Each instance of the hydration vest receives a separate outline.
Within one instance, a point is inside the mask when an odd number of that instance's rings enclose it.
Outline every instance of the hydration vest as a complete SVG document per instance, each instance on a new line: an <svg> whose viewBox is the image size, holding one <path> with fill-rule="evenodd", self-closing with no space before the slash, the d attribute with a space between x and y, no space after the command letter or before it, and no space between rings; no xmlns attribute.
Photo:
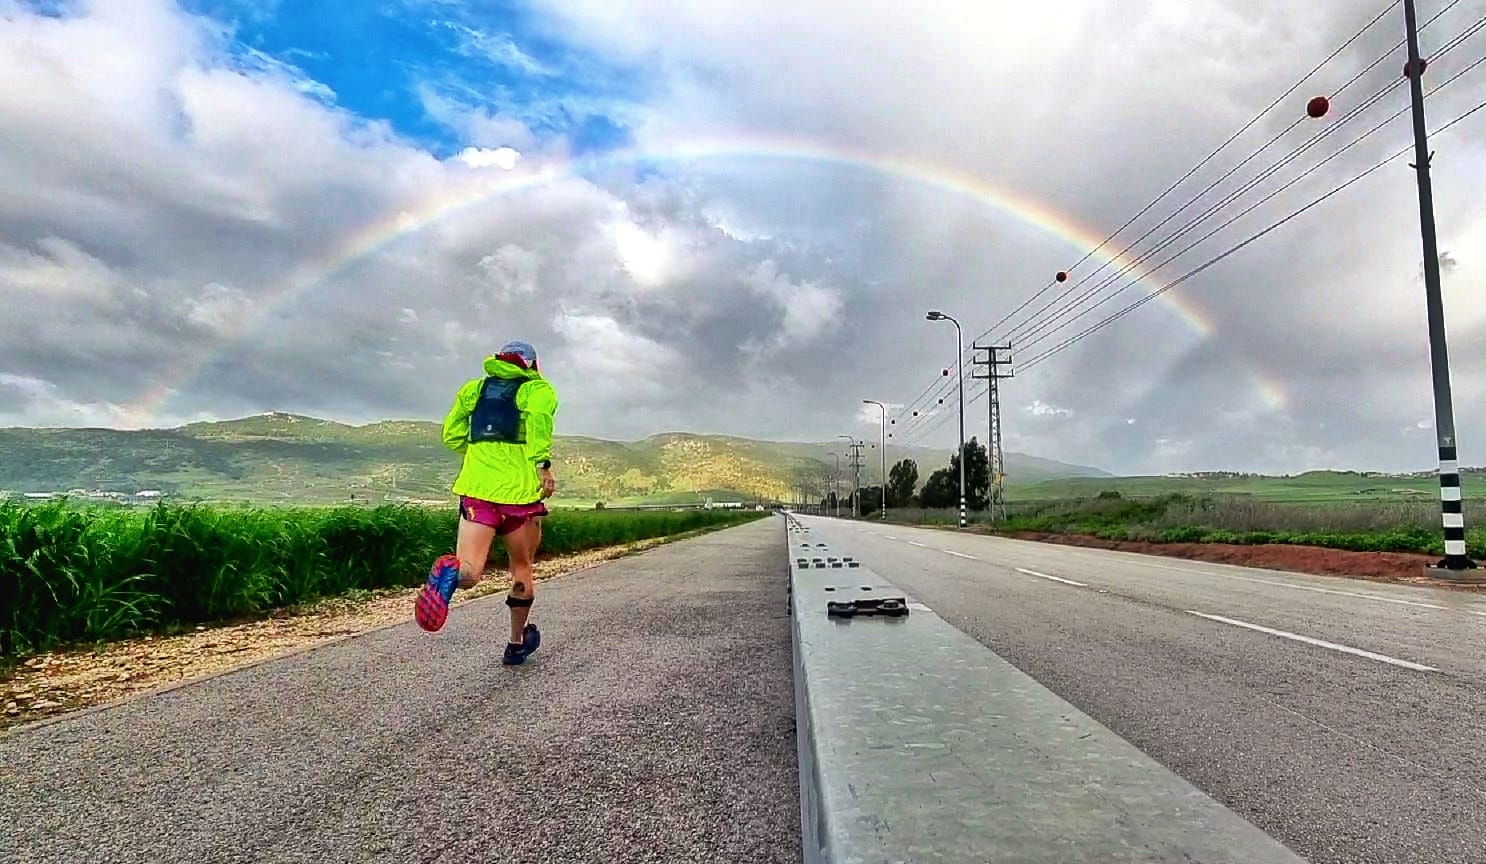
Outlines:
<svg viewBox="0 0 1486 864"><path fill-rule="evenodd" d="M521 415L516 403L516 396L522 384L526 383L526 379L508 379L495 376L487 376L483 383L471 417L469 440L473 442L499 442L521 444L526 443Z"/></svg>

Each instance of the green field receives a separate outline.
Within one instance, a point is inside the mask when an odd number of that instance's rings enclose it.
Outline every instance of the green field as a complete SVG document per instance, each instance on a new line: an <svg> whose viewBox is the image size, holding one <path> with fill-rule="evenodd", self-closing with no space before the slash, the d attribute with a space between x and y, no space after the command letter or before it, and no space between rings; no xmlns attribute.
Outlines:
<svg viewBox="0 0 1486 864"><path fill-rule="evenodd" d="M1088 478L1066 478L1019 484L1008 481L1007 496L1011 502L1088 499L1110 490L1128 498L1153 497L1172 494L1203 496L1249 497L1257 500L1277 502L1365 502L1438 501L1439 492L1438 477L1432 473L1397 475L1341 471L1315 471L1291 476L1248 475L1195 477L1157 476ZM1467 469L1462 476L1464 496L1469 499L1486 497L1486 476L1479 471Z"/></svg>
<svg viewBox="0 0 1486 864"><path fill-rule="evenodd" d="M434 558L452 550L458 516L452 509L403 506L287 508L162 505L146 509L49 504L0 504L0 660L65 644L86 643L166 630L177 626L267 615L272 610L357 590L421 585ZM767 514L748 511L584 512L555 510L544 524L542 555L554 555L738 524ZM505 563L498 543L492 558Z"/></svg>
<svg viewBox="0 0 1486 864"><path fill-rule="evenodd" d="M1324 488L1268 490L1275 498L1257 495L1165 493L1138 497L1106 490L1103 497L1012 501L1008 507L1007 519L992 523L986 512L970 514L976 526L1004 533L1027 532L1091 536L1109 540L1259 544L1293 544L1352 550L1444 554L1439 504L1436 500L1396 497L1390 500L1339 493L1334 486L1329 497ZM1486 500L1468 499L1464 504L1468 552L1473 557L1486 559ZM957 525L957 510L890 510L889 519L910 524Z"/></svg>

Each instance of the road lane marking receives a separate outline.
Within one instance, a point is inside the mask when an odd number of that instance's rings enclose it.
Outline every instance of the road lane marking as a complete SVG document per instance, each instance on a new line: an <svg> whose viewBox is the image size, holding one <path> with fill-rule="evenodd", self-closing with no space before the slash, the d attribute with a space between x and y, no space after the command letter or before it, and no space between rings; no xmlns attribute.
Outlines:
<svg viewBox="0 0 1486 864"><path fill-rule="evenodd" d="M898 541L899 539L898 537L891 535L882 535L887 539L891 541Z"/></svg>
<svg viewBox="0 0 1486 864"><path fill-rule="evenodd" d="M1154 568L1254 583L1299 590L1353 597L1388 603L1440 610L1449 608L1438 604L1388 597L1367 593L1295 584L1281 581L1201 570L1160 564L1149 563L1145 565ZM1477 614L1486 614L1472 610L1465 610Z"/></svg>
<svg viewBox="0 0 1486 864"><path fill-rule="evenodd" d="M1433 667L1423 665L1356 648L1270 628L1255 624L1225 617L1187 610L1189 614L1215 621L1321 647L1340 652L1359 656L1417 671L1439 671Z"/></svg>
<svg viewBox="0 0 1486 864"><path fill-rule="evenodd" d="M942 551L953 556L965 559L976 561L981 560L974 556L958 552L953 550L946 549Z"/></svg>
<svg viewBox="0 0 1486 864"><path fill-rule="evenodd" d="M1085 583L1078 582L1073 580L1047 574L1023 568L1017 568L1018 572L1028 575L1058 582L1078 587L1088 587Z"/></svg>
<svg viewBox="0 0 1486 864"><path fill-rule="evenodd" d="M909 545L914 546L920 548L928 548L926 544L920 543L916 541L908 540Z"/></svg>

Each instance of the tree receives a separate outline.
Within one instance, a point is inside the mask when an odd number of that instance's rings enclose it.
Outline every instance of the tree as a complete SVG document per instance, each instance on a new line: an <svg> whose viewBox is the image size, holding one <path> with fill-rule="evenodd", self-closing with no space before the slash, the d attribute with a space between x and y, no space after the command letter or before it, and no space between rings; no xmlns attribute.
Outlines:
<svg viewBox="0 0 1486 864"><path fill-rule="evenodd" d="M965 482L966 505L969 510L983 510L988 507L990 482L988 451L973 438L965 444L966 463ZM960 496L960 460L958 454L952 454L949 468L937 470L930 477L920 495L924 508L958 508Z"/></svg>
<svg viewBox="0 0 1486 864"><path fill-rule="evenodd" d="M973 437L965 444L966 463L965 482L966 505L968 509L978 511L985 510L989 505L990 478L988 449ZM954 475L956 488L955 505L958 505L958 481L960 465L957 455L951 457L951 470Z"/></svg>
<svg viewBox="0 0 1486 864"><path fill-rule="evenodd" d="M864 517L871 513L876 512L880 509L881 504L882 486L869 486L859 489L858 501L860 506L860 515Z"/></svg>
<svg viewBox="0 0 1486 864"><path fill-rule="evenodd" d="M927 509L953 508L958 506L958 470L957 465L953 471L946 468L937 470L931 474L920 493L921 506Z"/></svg>
<svg viewBox="0 0 1486 864"><path fill-rule="evenodd" d="M915 461L908 459L903 459L891 468L889 476L887 498L890 507L904 507L909 506L918 482L918 468Z"/></svg>

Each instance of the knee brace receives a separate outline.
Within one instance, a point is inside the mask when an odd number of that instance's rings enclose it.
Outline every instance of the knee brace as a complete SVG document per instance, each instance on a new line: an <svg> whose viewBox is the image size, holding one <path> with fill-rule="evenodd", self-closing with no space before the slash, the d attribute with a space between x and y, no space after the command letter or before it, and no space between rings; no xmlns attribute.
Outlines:
<svg viewBox="0 0 1486 864"><path fill-rule="evenodd" d="M518 598L508 593L505 603L509 607L530 607L533 603L534 598L529 596L524 598Z"/></svg>

